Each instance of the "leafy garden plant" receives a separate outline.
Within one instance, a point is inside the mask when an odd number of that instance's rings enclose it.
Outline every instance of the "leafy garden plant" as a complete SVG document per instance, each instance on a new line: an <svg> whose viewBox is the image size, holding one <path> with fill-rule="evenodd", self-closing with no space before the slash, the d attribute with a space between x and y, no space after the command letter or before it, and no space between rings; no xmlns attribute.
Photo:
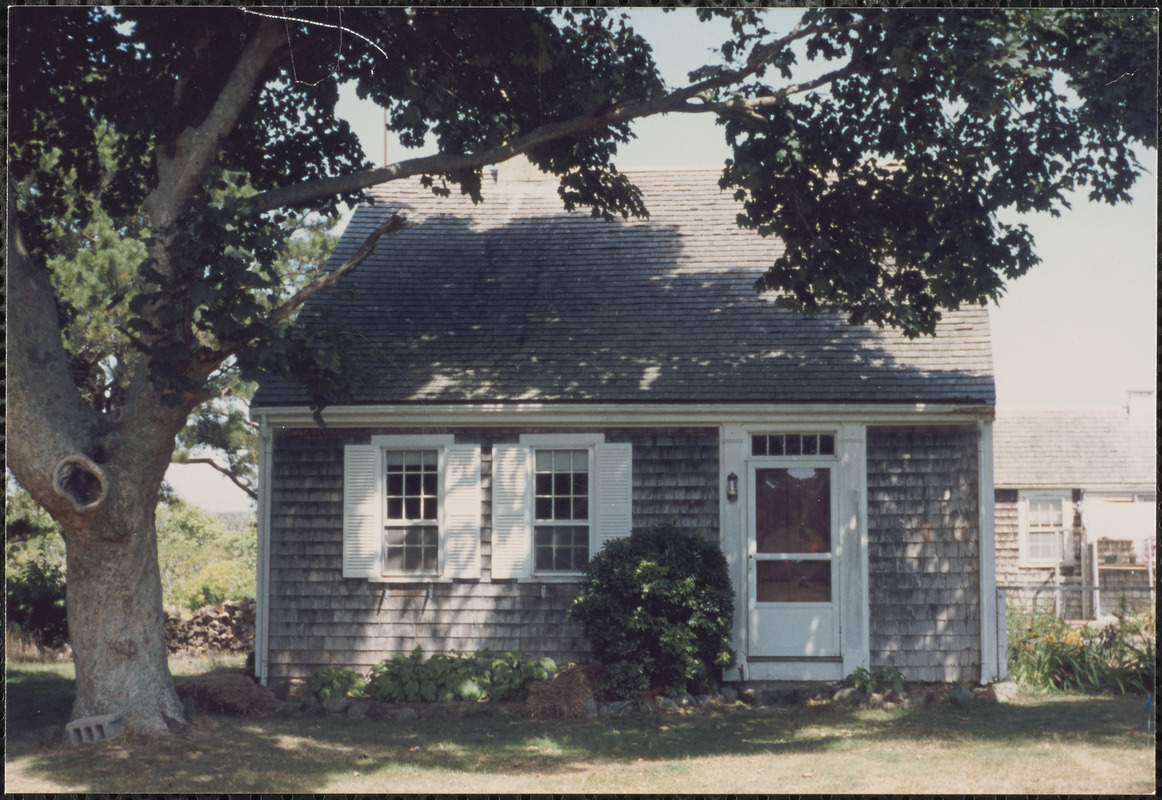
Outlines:
<svg viewBox="0 0 1162 800"><path fill-rule="evenodd" d="M306 694L324 700L336 697L352 696L357 697L362 696L366 680L355 669L331 666L317 668L312 674L306 686Z"/></svg>
<svg viewBox="0 0 1162 800"><path fill-rule="evenodd" d="M719 669L731 666L736 657L730 643L734 609L733 594L724 555L714 543L686 534L671 522L608 542L589 564L579 595L569 613L580 625L605 668L605 690L620 698L639 698L655 687L671 694L706 688L716 677Z"/></svg>
<svg viewBox="0 0 1162 800"><path fill-rule="evenodd" d="M388 702L424 702L520 700L527 696L528 687L533 681L547 679L556 672L556 664L550 658L532 659L513 651L497 654L489 652L435 654L425 660L419 647L410 654L397 654L371 668L364 692L365 697Z"/></svg>
<svg viewBox="0 0 1162 800"><path fill-rule="evenodd" d="M845 682L856 689L869 694L880 693L890 690L903 692L905 688L905 680L903 675L898 669L889 667L872 672L863 667L857 667L847 678Z"/></svg>
<svg viewBox="0 0 1162 800"><path fill-rule="evenodd" d="M1116 623L1102 628L1073 627L1045 607L1037 607L1030 611L1010 609L1008 613L1009 646L1008 655L1010 672L1018 682L1047 689L1099 693L1153 692L1156 661L1156 610L1137 616L1124 612L1118 614Z"/></svg>

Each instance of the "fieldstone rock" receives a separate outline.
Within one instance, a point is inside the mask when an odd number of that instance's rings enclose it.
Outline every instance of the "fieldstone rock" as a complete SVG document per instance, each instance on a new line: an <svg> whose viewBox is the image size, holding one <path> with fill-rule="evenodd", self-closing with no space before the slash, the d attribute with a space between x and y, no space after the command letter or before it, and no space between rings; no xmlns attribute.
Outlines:
<svg viewBox="0 0 1162 800"><path fill-rule="evenodd" d="M883 693L883 699L885 703L894 703L898 704L902 701L903 697L901 693L894 689L890 689Z"/></svg>
<svg viewBox="0 0 1162 800"><path fill-rule="evenodd" d="M719 692L725 702L730 703L736 702L739 698L739 694L737 690L729 686L722 686Z"/></svg>
<svg viewBox="0 0 1162 800"><path fill-rule="evenodd" d="M598 715L598 708L595 699L591 697L586 700L586 713L588 718L596 718Z"/></svg>
<svg viewBox="0 0 1162 800"><path fill-rule="evenodd" d="M624 716L629 714L622 714L627 711L632 712L632 708L633 702L624 700L622 701L613 701L606 706L608 713L613 716Z"/></svg>
<svg viewBox="0 0 1162 800"><path fill-rule="evenodd" d="M350 699L346 697L331 697L322 701L322 706L324 711L329 714L338 714L345 713L351 703Z"/></svg>
<svg viewBox="0 0 1162 800"><path fill-rule="evenodd" d="M973 691L962 687L958 687L949 691L947 695L947 701L951 704L958 707L964 707L970 705L974 699Z"/></svg>
<svg viewBox="0 0 1162 800"><path fill-rule="evenodd" d="M690 708L698 705L694 696L688 693L683 693L677 700L677 704L682 708Z"/></svg>
<svg viewBox="0 0 1162 800"><path fill-rule="evenodd" d="M410 707L402 707L394 713L393 718L397 720L405 721L418 719L419 715L415 709Z"/></svg>
<svg viewBox="0 0 1162 800"><path fill-rule="evenodd" d="M366 715L368 719L376 720L385 719L390 717L390 710L386 704L379 702L371 703Z"/></svg>
<svg viewBox="0 0 1162 800"><path fill-rule="evenodd" d="M670 698L664 697L659 697L654 701L658 711L669 712L678 711L680 707L679 704Z"/></svg>
<svg viewBox="0 0 1162 800"><path fill-rule="evenodd" d="M703 706L707 704L711 701L711 696L704 694L694 695L694 705L698 707Z"/></svg>
<svg viewBox="0 0 1162 800"><path fill-rule="evenodd" d="M974 702L978 704L995 704L997 700L994 690L989 686L976 688L972 690Z"/></svg>
<svg viewBox="0 0 1162 800"><path fill-rule="evenodd" d="M352 702L346 710L346 715L348 719L354 720L363 719L367 717L371 708L371 704L366 702Z"/></svg>
<svg viewBox="0 0 1162 800"><path fill-rule="evenodd" d="M323 713L323 707L318 698L312 695L307 695L301 700L300 707L304 714L316 714Z"/></svg>
<svg viewBox="0 0 1162 800"><path fill-rule="evenodd" d="M852 706L859 705L863 700L865 696L862 691L851 687L843 687L837 691L833 697L833 702L842 705L847 705Z"/></svg>
<svg viewBox="0 0 1162 800"><path fill-rule="evenodd" d="M874 693L869 694L866 701L868 706L873 709L877 709L882 707L885 701L884 695L872 692Z"/></svg>
<svg viewBox="0 0 1162 800"><path fill-rule="evenodd" d="M1019 690L1017 683L1011 680L1007 680L991 685L997 703L1012 703L1017 697Z"/></svg>
<svg viewBox="0 0 1162 800"><path fill-rule="evenodd" d="M651 715L657 710L653 702L648 699L643 699L638 702L637 707L640 712L647 715Z"/></svg>
<svg viewBox="0 0 1162 800"><path fill-rule="evenodd" d="M889 711L898 709L901 705L898 703L885 700L881 705L881 709L884 710Z"/></svg>

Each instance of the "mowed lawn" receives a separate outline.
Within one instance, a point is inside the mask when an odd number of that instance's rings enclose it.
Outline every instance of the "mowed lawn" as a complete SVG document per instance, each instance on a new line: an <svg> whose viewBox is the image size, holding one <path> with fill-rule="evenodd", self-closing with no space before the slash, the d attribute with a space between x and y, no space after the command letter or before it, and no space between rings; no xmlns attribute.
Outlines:
<svg viewBox="0 0 1162 800"><path fill-rule="evenodd" d="M570 721L489 715L397 721L285 715L256 719L198 716L189 736L152 740L133 736L73 750L58 743L72 694L71 666L15 665L8 666L6 791L10 793L84 792L89 793L291 793L547 792L554 793L815 793L1148 794L1155 790L1155 735L1148 727L1142 697L1025 696L1012 705L926 708L909 712L842 709L824 703L759 711L723 707L648 717Z"/></svg>

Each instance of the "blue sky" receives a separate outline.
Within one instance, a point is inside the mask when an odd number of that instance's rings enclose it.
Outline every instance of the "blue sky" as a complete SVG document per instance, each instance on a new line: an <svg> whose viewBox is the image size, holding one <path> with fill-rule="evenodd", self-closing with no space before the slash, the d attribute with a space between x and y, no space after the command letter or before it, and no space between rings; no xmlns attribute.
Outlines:
<svg viewBox="0 0 1162 800"><path fill-rule="evenodd" d="M1020 218L1032 228L1043 263L1013 283L991 313L998 404L1009 406L1073 407L1125 405L1127 391L1156 387L1157 333L1157 151L1144 151L1138 157L1149 170L1133 188L1134 203L1113 207L1089 202L1082 194L1072 199L1073 209L1056 218L1041 213ZM623 148L617 162L620 167L719 163L730 154L710 116L678 114L639 121L633 128L639 139ZM688 71L708 62L711 47L728 38L725 25L699 25L689 9L667 14L649 8L632 11L634 25L655 48L655 57L667 81L675 86L683 84ZM208 467L196 476L185 467L181 477L172 469L170 478L185 497L215 511L247 507L246 498L224 479L219 482ZM383 112L371 104L358 101L349 87L341 92L340 110L360 137L369 159L381 164L384 153ZM800 12L782 11L772 17L771 28L777 32L786 32ZM397 142L388 141L388 156L394 161L427 151L404 151Z"/></svg>

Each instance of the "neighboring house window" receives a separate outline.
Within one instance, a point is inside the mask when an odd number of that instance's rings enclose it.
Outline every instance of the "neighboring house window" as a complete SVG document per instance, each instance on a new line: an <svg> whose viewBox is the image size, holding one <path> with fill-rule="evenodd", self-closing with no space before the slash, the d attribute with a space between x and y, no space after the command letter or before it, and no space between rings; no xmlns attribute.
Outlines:
<svg viewBox="0 0 1162 800"><path fill-rule="evenodd" d="M493 447L493 504L492 575L493 579L576 578L607 539L628 535L631 522L631 476L632 446L627 443L605 443L603 434L522 434L519 444L498 444Z"/></svg>
<svg viewBox="0 0 1162 800"><path fill-rule="evenodd" d="M369 445L349 445L345 447L344 466L343 576L373 580L424 581L479 577L479 548L481 515L480 452L479 445L457 445L451 435L423 436L373 436Z"/></svg>
<svg viewBox="0 0 1162 800"><path fill-rule="evenodd" d="M1067 495L1029 495L1023 497L1020 509L1021 519L1021 553L1023 562L1031 566L1055 566L1072 561L1072 505Z"/></svg>

